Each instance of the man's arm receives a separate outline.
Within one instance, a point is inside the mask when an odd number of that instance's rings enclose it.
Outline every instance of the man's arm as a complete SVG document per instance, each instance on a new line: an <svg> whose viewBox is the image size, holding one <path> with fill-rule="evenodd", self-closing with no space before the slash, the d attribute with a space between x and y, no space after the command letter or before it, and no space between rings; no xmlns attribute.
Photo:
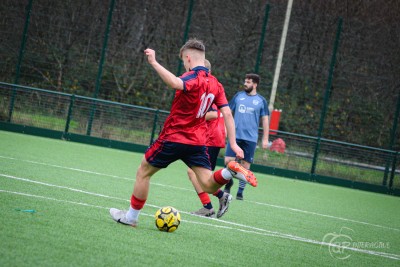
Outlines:
<svg viewBox="0 0 400 267"><path fill-rule="evenodd" d="M206 121L207 121L215 119L219 118L218 117L218 112L213 110L211 110L207 112L205 116Z"/></svg>
<svg viewBox="0 0 400 267"><path fill-rule="evenodd" d="M173 89L182 90L184 89L184 85L182 80L178 77L177 77L157 62L155 55L155 51L151 49L147 49L143 51L147 57L148 61L148 62L156 71L161 78L167 85Z"/></svg>
<svg viewBox="0 0 400 267"><path fill-rule="evenodd" d="M236 140L235 129L235 125L233 117L230 109L229 106L225 106L220 109L221 113L223 114L228 140L233 151L236 153L236 157L241 159L244 158L244 153L242 149L237 145Z"/></svg>
<svg viewBox="0 0 400 267"><path fill-rule="evenodd" d="M263 116L262 119L263 136L262 139L262 147L263 149L267 149L268 148L269 140L269 116Z"/></svg>

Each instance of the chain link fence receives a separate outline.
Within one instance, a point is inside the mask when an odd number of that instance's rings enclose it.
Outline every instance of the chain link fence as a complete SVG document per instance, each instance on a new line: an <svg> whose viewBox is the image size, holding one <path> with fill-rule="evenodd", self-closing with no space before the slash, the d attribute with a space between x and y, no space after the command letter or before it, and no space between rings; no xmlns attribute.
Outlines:
<svg viewBox="0 0 400 267"><path fill-rule="evenodd" d="M71 95L75 95L69 132L130 142L141 138L130 137L128 132L133 129L144 132L143 142L148 143L155 129L145 122L157 110L169 110L174 92L167 88L148 65L142 51L148 47L156 49L159 62L178 75L184 72L178 57L179 49L188 37L196 37L204 41L207 48L207 58L211 61L213 74L222 82L229 99L239 90L246 73L257 72L261 77L259 93L274 102L274 108L283 109L278 134L270 139L283 137L288 148L285 156L258 155L255 159L264 164L267 157L271 161L267 164L297 168L313 174L333 175L329 168L339 170L336 164L349 166L354 162L357 170L350 179L356 181L366 174L362 171L374 169L377 173L374 184L382 183L382 170L389 178L391 169L400 169L390 151L399 151L400 137L398 130L400 98L398 79L400 71L400 27L397 21L398 7L395 1L390 0L378 8L373 1L364 1L358 5L313 1L295 1L292 8L279 79L275 77L283 26L287 10L286 2L278 1L189 1L161 0L155 4L151 1L105 0L93 2L84 1L78 2L38 0L13 1L5 0L0 5L0 81L53 91L60 94L34 91L8 93L0 99L2 121L56 130L65 132L65 118L71 105ZM271 90L274 80L278 83L276 99L271 99ZM297 136L309 136L299 141ZM370 150L376 149L383 152L375 153ZM91 97L100 99L95 103Z"/></svg>
<svg viewBox="0 0 400 267"><path fill-rule="evenodd" d="M143 107L40 89L13 85L0 82L0 114L5 114L8 110L7 103L14 97L12 123L5 123L6 116L0 118L0 129L5 129L51 137L95 143L130 150L129 144L148 146L158 135L169 112ZM284 140L285 146L283 153L257 148L253 169L278 175L344 185L349 187L360 188L366 185L378 186L374 190L382 191L400 189L400 176L398 158L398 152L357 145L280 131L274 131L270 138L273 142L278 139ZM320 142L319 154L315 153L315 146ZM221 150L220 157L224 156L224 149Z"/></svg>
<svg viewBox="0 0 400 267"><path fill-rule="evenodd" d="M158 109L168 110L173 96L173 91L167 89L146 62L143 51L147 46L156 49L159 61L179 76L183 71L178 58L179 48L188 37L197 37L205 41L207 48L207 57L211 61L213 72L224 85L229 99L239 90L246 72L258 72L262 78L259 93L274 102L274 108L283 109L280 130L314 136L320 135L328 139L398 150L400 135L392 130L398 123L399 84L396 77L399 72L399 26L394 19L396 7L391 0L378 12L363 13L373 6L369 1L359 5L359 11L352 16L331 3L318 4L295 1L291 13L286 42L277 87L276 99L271 99L271 89L276 73L276 66L287 4L277 1L270 4L263 1L251 1L247 3L232 0L227 2L190 0L181 2L159 1L156 6L150 1L125 1L108 0L78 3L40 0L12 1L2 1L1 8L2 22L0 26L0 79L5 82L21 84L51 90ZM330 93L325 121L321 134L320 122L327 89ZM334 55L334 41L339 36L338 52ZM343 27L338 29L339 17L348 14L343 19ZM331 73L331 66L333 57L337 60ZM330 73L333 79L327 88ZM382 11L386 15L380 20Z"/></svg>

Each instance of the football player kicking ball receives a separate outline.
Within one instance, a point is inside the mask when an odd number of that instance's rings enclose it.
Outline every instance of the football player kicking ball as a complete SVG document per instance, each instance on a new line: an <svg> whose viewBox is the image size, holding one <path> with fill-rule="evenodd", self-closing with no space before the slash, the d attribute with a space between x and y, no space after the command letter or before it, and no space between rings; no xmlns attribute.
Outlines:
<svg viewBox="0 0 400 267"><path fill-rule="evenodd" d="M127 211L111 208L110 213L112 219L125 225L137 226L140 212L146 202L149 192L150 178L159 170L166 167L173 162L180 159L193 170L203 190L208 193L213 193L234 177L247 182L253 186L257 186L257 180L252 172L243 168L238 162L230 162L226 168L212 172L205 144L207 127L205 119L205 115L212 103L215 103L223 115L231 148L238 158L243 158L243 151L236 143L234 121L222 86L215 77L208 73L208 69L204 67L205 53L205 45L197 39L189 39L180 50L180 56L187 71L180 77L177 77L157 62L154 50L147 48L144 52L147 57L148 62L167 85L176 90L170 113L158 138L146 151L136 174L136 179L131 197L129 210Z"/></svg>

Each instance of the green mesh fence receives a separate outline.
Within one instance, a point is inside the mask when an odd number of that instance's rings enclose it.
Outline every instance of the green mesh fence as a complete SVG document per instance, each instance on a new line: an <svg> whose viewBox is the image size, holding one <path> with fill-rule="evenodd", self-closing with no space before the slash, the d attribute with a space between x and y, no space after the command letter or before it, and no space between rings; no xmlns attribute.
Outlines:
<svg viewBox="0 0 400 267"><path fill-rule="evenodd" d="M8 117L10 99L15 96L11 124L57 131L65 135L73 134L142 145L149 145L157 136L169 112L103 100L32 88L0 83L0 130L4 127ZM317 179L317 176L338 178L347 181L349 187L354 182L364 183L392 188L400 188L400 165L397 152L330 140L322 139L318 156L316 172L311 176L310 180ZM317 138L308 136L280 131L275 131L269 136L272 143L279 138L283 140L285 144L283 153L257 148L254 164L307 174L311 174ZM87 132L89 119L93 120L91 132ZM223 157L224 149L219 156Z"/></svg>
<svg viewBox="0 0 400 267"><path fill-rule="evenodd" d="M143 51L147 47L155 48L160 63L179 76L183 71L178 56L179 49L187 37L196 37L206 42L207 58L212 62L212 71L224 86L229 100L239 89L245 74L257 70L262 79L258 92L270 101L286 8L287 1L193 1L160 0L156 5L150 1L109 0L72 2L67 1L31 0L18 1L4 0L0 5L0 81L34 87L61 93L56 95L43 91L19 91L14 95L8 91L0 98L2 122L9 120L9 106L13 106L12 123L63 131L67 128L72 133L127 141L148 143L157 131L145 122L154 116L155 110L169 110L173 94L147 64ZM329 169L338 170L337 164L354 168L354 174L347 170L350 180L354 181L369 176L369 171L374 172L371 183L389 185L392 162L398 167L398 160L394 160L392 151L399 151L400 135L398 130L400 97L398 83L400 49L400 25L398 21L399 6L395 0L387 0L383 6L373 1L352 2L310 1L295 1L292 8L274 107L282 110L278 136L282 137L288 146L286 156L259 155L255 158L273 167L276 163L283 168L298 169L307 173L312 169L317 147L319 153L314 175L342 176ZM68 115L72 94L76 95L68 126L63 121ZM359 145L364 148L358 151L352 146L348 150L346 143ZM131 114L133 105L137 107L138 118ZM334 42L339 35L339 44L334 55ZM343 27L338 31L338 23L342 17ZM326 115L321 129L322 114L325 109ZM359 160L352 152L365 156ZM96 96L103 101L92 101L92 96ZM336 61L330 73L333 55ZM144 133L127 134L133 130ZM332 86L327 86L332 74ZM310 138L296 140L303 135ZM112 104L118 102L129 105ZM353 166L348 161L358 163Z"/></svg>
<svg viewBox="0 0 400 267"><path fill-rule="evenodd" d="M153 139L157 137L168 114L168 112L135 106L131 105L79 96L58 93L51 91L38 89L34 90L23 87L15 87L7 85L3 85L0 92L1 100L1 121L6 121L9 114L10 100L14 93L15 97L12 115L12 119L11 123L16 124L82 135L87 134L89 120L92 120L92 128L89 136L144 145L149 145Z"/></svg>
<svg viewBox="0 0 400 267"><path fill-rule="evenodd" d="M173 95L149 67L142 51L148 47L156 49L159 61L174 73L179 74L184 71L179 65L178 52L186 37L196 37L205 41L213 72L224 85L228 99L238 91L243 82L244 74L258 70L261 77L259 92L269 100L271 96L271 91L286 11L286 2L242 1L158 1L157 6L148 2L108 0L76 3L61 1L35 0L16 1L6 0L0 6L2 21L0 25L0 81L13 83L16 79L23 85L90 97L97 96L101 99L165 110L169 109ZM358 13L339 3L324 2L320 4L300 1L295 1L292 9L279 77L274 107L283 110L280 130L300 134L317 136L328 78L339 17L343 16L343 26L341 30L326 118L321 136L327 139L398 150L400 139L399 130L393 138L390 131L399 119L395 115L398 91L397 75L400 71L399 56L399 25L395 19L397 5L391 0L374 13L369 10L371 3L364 2L357 6ZM16 71L19 57L21 61L18 79ZM26 43L22 42L26 25ZM101 56L105 50L104 63ZM28 19L28 9L32 1Z"/></svg>

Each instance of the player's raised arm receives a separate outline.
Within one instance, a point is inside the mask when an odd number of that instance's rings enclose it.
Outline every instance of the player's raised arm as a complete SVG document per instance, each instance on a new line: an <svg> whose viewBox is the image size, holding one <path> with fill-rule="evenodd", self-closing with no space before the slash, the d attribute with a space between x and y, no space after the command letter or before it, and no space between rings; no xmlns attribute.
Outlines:
<svg viewBox="0 0 400 267"><path fill-rule="evenodd" d="M155 54L155 50L149 48L145 50L144 51L145 55L147 56L148 62L156 71L161 78L167 85L173 89L182 90L184 89L184 85L182 80L178 77L177 77L157 62Z"/></svg>

